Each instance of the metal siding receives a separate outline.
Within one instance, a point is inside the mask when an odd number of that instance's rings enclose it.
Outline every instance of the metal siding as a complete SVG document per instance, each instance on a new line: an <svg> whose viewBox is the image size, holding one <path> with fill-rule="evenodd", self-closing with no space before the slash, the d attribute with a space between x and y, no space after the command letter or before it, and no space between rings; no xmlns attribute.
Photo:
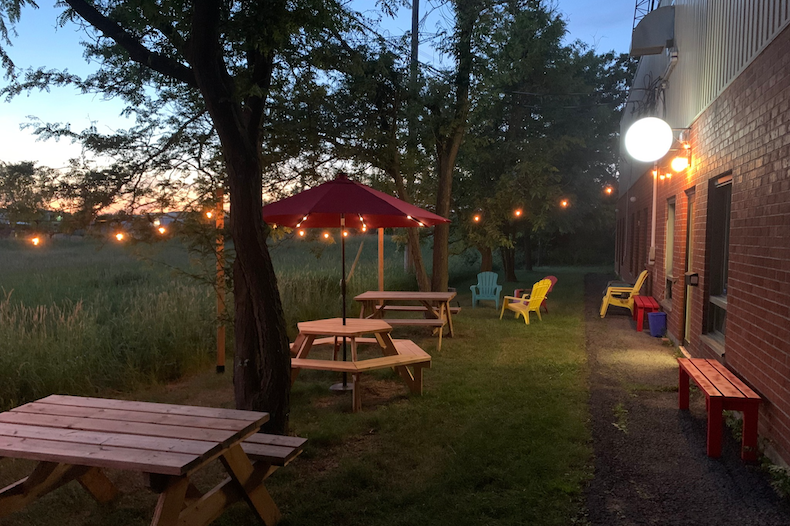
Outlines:
<svg viewBox="0 0 790 526"><path fill-rule="evenodd" d="M665 94L666 100L666 119L674 129L688 127L751 62L790 22L790 11L787 0L677 0L675 4L676 14L675 31L679 60L669 80ZM642 57L638 75L634 83L635 87L644 88L644 77L648 72L654 77L663 73L666 62L664 55Z"/></svg>
<svg viewBox="0 0 790 526"><path fill-rule="evenodd" d="M658 116L663 116L673 128L689 128L697 118L752 61L790 22L790 0L677 0L661 4L675 4L675 44L678 50L678 61L667 82L664 94L665 106L658 106ZM667 70L668 56L666 52L658 55L642 56L632 86L636 88L645 88ZM628 177L629 181L621 180L621 192L625 190L639 178L642 166L638 162L630 169L625 158L621 170L629 171L636 168L635 177ZM636 118L631 112L637 105L629 104L621 122L622 135ZM631 100L641 99L641 94L632 93Z"/></svg>

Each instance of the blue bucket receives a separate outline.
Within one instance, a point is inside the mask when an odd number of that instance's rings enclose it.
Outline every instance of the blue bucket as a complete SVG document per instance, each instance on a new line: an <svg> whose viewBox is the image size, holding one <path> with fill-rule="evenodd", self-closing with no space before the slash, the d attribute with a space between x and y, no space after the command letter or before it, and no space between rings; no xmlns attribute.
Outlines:
<svg viewBox="0 0 790 526"><path fill-rule="evenodd" d="M666 325L667 321L665 312L650 312L652 313L647 313L649 326L650 330L651 336L656 337L663 337L666 332Z"/></svg>

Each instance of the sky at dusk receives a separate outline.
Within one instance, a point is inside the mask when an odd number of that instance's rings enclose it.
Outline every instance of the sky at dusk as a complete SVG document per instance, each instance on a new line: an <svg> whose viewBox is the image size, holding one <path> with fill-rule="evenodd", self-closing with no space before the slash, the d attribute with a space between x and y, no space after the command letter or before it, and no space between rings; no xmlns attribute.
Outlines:
<svg viewBox="0 0 790 526"><path fill-rule="evenodd" d="M81 95L73 88L53 88L48 92L19 95L10 102L0 101L0 161L11 162L30 160L55 168L66 167L68 159L79 155L80 148L67 141L39 141L27 130L20 130L20 124L27 122L29 116L34 116L45 122L70 123L73 131L80 131L94 122L100 132L131 126L132 122L119 116L123 106L120 102L104 100L101 95ZM12 38L13 46L6 49L18 68L43 67L50 69L67 69L72 73L85 75L91 72L91 66L83 60L79 33L72 27L56 28L57 10L45 1L38 3L42 7L37 10L26 8L17 27L18 36ZM605 2L592 2L588 0L558 0L557 7L568 23L568 40L580 40L600 51L628 52L634 12L634 0L609 0ZM430 1L422 0L421 5L421 17L431 10L423 25L423 31L435 31L435 19L443 14L440 9L432 10ZM390 34L397 35L410 31L410 12L404 9L399 19L388 22ZM441 58L430 48L424 45L420 51L420 61L431 63ZM372 1L357 0L357 9L364 10L364 6Z"/></svg>

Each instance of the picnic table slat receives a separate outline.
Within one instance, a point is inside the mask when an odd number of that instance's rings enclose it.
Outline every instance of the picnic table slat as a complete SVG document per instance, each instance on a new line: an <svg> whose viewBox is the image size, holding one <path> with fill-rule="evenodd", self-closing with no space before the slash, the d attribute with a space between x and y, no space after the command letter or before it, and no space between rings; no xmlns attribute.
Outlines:
<svg viewBox="0 0 790 526"><path fill-rule="evenodd" d="M59 395L51 395L36 402L42 403L110 409L121 409L127 411L134 411L214 418L233 419L244 421L256 421L261 418L265 418L264 422L268 420L268 414L259 412L242 410L179 405L132 401Z"/></svg>
<svg viewBox="0 0 790 526"><path fill-rule="evenodd" d="M196 428L188 428L176 426L105 420L94 420L75 417L63 417L10 411L0 414L0 422L38 426L74 429L89 431L96 431L134 435L141 435L170 438L202 440L224 443L235 435L234 431ZM256 427L250 424L251 429Z"/></svg>
<svg viewBox="0 0 790 526"><path fill-rule="evenodd" d="M187 427L234 430L238 430L242 421L216 418L135 411L129 411L77 406L70 406L32 402L11 410L15 412L20 412L58 416L64 416L85 417L93 419L112 420L158 424L176 425Z"/></svg>
<svg viewBox="0 0 790 526"><path fill-rule="evenodd" d="M202 455L208 453L218 446L215 442L134 435L123 435L91 431L84 431L71 429L0 423L0 437L13 436L23 438L30 438L95 445L122 447L167 452Z"/></svg>
<svg viewBox="0 0 790 526"><path fill-rule="evenodd" d="M168 475L179 475L185 473L193 464L201 459L201 455L191 455L179 453L163 452L106 446L79 444L29 438L2 436L0 440L0 456L50 462L56 462L94 467L140 471Z"/></svg>
<svg viewBox="0 0 790 526"><path fill-rule="evenodd" d="M457 292L429 292L407 291L368 291L354 297L355 301L373 301L377 300L392 301L417 301L421 300L432 301L446 302L455 298Z"/></svg>

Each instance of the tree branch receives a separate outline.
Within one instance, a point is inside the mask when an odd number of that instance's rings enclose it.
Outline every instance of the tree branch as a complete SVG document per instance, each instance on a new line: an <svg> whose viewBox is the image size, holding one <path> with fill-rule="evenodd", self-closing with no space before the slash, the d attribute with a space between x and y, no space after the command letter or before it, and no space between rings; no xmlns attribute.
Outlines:
<svg viewBox="0 0 790 526"><path fill-rule="evenodd" d="M152 51L147 48L137 39L124 30L119 24L105 16L92 5L83 0L64 0L70 7L86 21L128 52L132 60L151 68L161 74L184 83L192 87L198 87L193 73L190 68L168 57Z"/></svg>

